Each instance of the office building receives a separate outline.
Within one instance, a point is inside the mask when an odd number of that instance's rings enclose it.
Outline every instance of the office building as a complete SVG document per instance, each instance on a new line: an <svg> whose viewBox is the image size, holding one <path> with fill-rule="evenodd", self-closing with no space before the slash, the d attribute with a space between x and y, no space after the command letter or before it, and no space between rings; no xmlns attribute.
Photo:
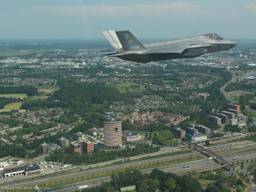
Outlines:
<svg viewBox="0 0 256 192"><path fill-rule="evenodd" d="M81 146L79 142L72 142L70 145L70 152L73 153L77 153L81 155L82 153Z"/></svg>
<svg viewBox="0 0 256 192"><path fill-rule="evenodd" d="M94 143L90 142L82 142L82 146L84 154L85 153L92 153L94 150Z"/></svg>
<svg viewBox="0 0 256 192"><path fill-rule="evenodd" d="M233 112L240 113L241 113L241 106L238 104L229 103L226 105L226 109Z"/></svg>
<svg viewBox="0 0 256 192"><path fill-rule="evenodd" d="M209 135L211 132L211 130L207 127L203 125L197 125L196 124L195 129L199 131L198 132L202 134Z"/></svg>
<svg viewBox="0 0 256 192"><path fill-rule="evenodd" d="M121 121L117 121L111 120L109 121L105 121L104 124L104 144L106 148L117 148L121 146L122 146L122 123Z"/></svg>
<svg viewBox="0 0 256 192"><path fill-rule="evenodd" d="M221 126L222 124L221 118L217 116L213 115L212 114L209 118L209 121L217 125L217 126Z"/></svg>

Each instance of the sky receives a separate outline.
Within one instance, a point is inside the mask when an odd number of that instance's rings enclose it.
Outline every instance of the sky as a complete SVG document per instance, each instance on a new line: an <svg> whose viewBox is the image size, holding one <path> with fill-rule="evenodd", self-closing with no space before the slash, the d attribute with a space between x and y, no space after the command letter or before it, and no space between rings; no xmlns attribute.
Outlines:
<svg viewBox="0 0 256 192"><path fill-rule="evenodd" d="M130 30L140 38L155 38L174 39L179 37L196 35L211 32L215 32L227 38L241 38L256 39L256 0L0 0L0 39L46 39L50 38L71 39L98 39L102 38L102 31L111 29L118 30Z"/></svg>

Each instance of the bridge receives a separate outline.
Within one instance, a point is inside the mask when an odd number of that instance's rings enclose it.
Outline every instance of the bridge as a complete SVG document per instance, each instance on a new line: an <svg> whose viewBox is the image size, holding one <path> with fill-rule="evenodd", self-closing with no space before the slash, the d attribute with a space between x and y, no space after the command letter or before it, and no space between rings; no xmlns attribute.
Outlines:
<svg viewBox="0 0 256 192"><path fill-rule="evenodd" d="M214 161L222 166L226 169L231 172L233 171L233 167L232 163L229 162L219 155L209 149L199 145L195 144L191 144L191 148L192 148L197 151L209 158L209 157L213 158Z"/></svg>

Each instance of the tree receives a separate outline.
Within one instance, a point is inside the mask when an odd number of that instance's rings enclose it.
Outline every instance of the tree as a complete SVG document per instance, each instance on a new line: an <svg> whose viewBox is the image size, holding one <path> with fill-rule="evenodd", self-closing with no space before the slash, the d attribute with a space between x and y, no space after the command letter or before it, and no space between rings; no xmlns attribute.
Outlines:
<svg viewBox="0 0 256 192"><path fill-rule="evenodd" d="M172 191L176 188L176 181L172 178L170 178L166 180L164 184L165 191L171 192Z"/></svg>
<svg viewBox="0 0 256 192"><path fill-rule="evenodd" d="M119 189L120 187L132 185L136 185L138 181L142 179L143 177L141 173L138 170L134 169L128 169L123 172L116 173L112 175L112 182L111 182L115 189Z"/></svg>
<svg viewBox="0 0 256 192"><path fill-rule="evenodd" d="M153 143L156 144L166 146L175 146L179 143L178 142L174 137L171 131L169 130L161 130L163 131L159 131L158 134L154 135L153 139Z"/></svg>
<svg viewBox="0 0 256 192"><path fill-rule="evenodd" d="M209 185L206 190L206 192L220 192L220 190L217 186L213 185Z"/></svg>
<svg viewBox="0 0 256 192"><path fill-rule="evenodd" d="M179 184L183 189L184 191L195 192L201 192L202 189L200 184L197 180L192 178L192 177L186 175L180 178L179 179Z"/></svg>
<svg viewBox="0 0 256 192"><path fill-rule="evenodd" d="M143 180L138 184L138 190L136 191L141 192L158 192L160 187L159 181L157 180L152 179L148 178L147 178Z"/></svg>

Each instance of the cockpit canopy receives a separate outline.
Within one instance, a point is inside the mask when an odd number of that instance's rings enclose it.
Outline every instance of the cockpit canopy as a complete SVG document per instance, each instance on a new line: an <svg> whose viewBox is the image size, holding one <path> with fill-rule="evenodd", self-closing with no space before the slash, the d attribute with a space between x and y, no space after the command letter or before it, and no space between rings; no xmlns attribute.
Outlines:
<svg viewBox="0 0 256 192"><path fill-rule="evenodd" d="M210 33L202 35L210 39L215 40L223 40L223 38L219 35L215 33Z"/></svg>

